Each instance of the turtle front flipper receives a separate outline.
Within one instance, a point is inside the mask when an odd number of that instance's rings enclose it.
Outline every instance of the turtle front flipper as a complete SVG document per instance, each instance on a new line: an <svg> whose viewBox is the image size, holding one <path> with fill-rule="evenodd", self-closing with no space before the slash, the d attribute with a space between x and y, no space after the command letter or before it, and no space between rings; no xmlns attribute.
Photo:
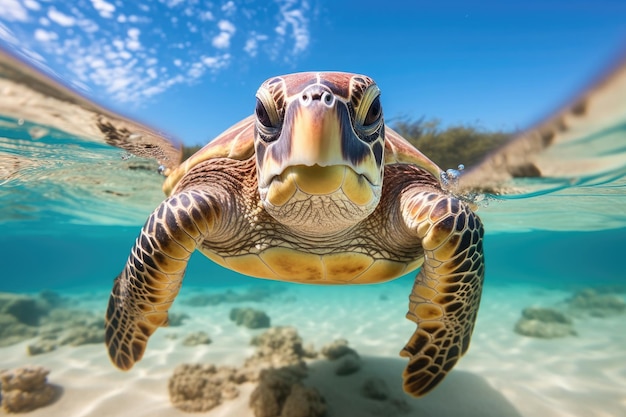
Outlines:
<svg viewBox="0 0 626 417"><path fill-rule="evenodd" d="M142 358L148 339L158 327L167 325L169 309L179 291L189 258L198 245L210 234L215 222L217 205L214 198L201 190L189 190L174 195L165 200L151 215L138 236L122 273L115 279L106 314L105 341L111 361L119 368L125 370L129 369Z"/></svg>
<svg viewBox="0 0 626 417"><path fill-rule="evenodd" d="M399 355L409 358L409 362L403 374L404 390L414 396L422 396L434 388L447 374L468 349L481 297L484 269L483 244L483 228L480 220L465 203L447 195L424 191L414 191L403 198L403 211L406 224L415 232L422 242L425 261L416 279L411 293L407 318L417 323L418 328Z"/></svg>

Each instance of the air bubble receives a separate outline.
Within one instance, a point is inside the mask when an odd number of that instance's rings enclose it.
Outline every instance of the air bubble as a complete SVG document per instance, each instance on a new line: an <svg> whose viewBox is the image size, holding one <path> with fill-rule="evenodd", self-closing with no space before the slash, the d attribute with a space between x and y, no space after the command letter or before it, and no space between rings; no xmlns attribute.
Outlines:
<svg viewBox="0 0 626 417"><path fill-rule="evenodd" d="M463 164L459 164L457 169L448 169L441 173L441 180L442 188L447 191L455 192L458 186L459 179L465 167Z"/></svg>

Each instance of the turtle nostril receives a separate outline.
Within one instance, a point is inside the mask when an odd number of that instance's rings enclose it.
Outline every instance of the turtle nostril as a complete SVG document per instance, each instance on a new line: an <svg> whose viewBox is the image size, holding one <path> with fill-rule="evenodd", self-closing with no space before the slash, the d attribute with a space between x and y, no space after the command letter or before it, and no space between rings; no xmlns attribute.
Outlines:
<svg viewBox="0 0 626 417"><path fill-rule="evenodd" d="M334 100L334 96L330 93L328 92L324 92L322 95L322 101L325 105L329 107L333 104Z"/></svg>
<svg viewBox="0 0 626 417"><path fill-rule="evenodd" d="M303 93L301 97L301 101L305 104L308 104L311 100L311 96L306 92L304 93Z"/></svg>

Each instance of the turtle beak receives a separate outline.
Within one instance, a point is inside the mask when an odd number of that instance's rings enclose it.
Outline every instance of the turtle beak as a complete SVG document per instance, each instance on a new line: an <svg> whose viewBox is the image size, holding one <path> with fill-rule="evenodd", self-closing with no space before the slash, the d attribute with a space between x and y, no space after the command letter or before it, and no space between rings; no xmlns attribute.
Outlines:
<svg viewBox="0 0 626 417"><path fill-rule="evenodd" d="M318 178L317 183L326 183L331 187L337 181L329 181L331 172L344 172L340 170L330 170L331 167L350 168L357 176L378 187L382 181L380 170L369 146L360 140L352 127L347 105L336 97L329 89L317 84L305 89L300 96L287 106L281 134L265 155L263 181L267 184L274 178L283 174L288 168L301 167L317 167L315 175L322 174L320 168L329 168L323 178ZM344 179L340 178L339 183Z"/></svg>
<svg viewBox="0 0 626 417"><path fill-rule="evenodd" d="M290 161L289 165L321 166L344 165L345 163L342 157L341 142L343 130L349 130L337 109L337 101L332 93L327 91L317 92L305 91L293 108L291 120L286 120L284 132L290 136L291 146Z"/></svg>

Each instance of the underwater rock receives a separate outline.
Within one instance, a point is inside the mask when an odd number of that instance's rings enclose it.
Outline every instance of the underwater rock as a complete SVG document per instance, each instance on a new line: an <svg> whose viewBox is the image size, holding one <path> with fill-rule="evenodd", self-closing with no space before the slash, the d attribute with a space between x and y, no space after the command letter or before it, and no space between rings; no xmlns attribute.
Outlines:
<svg viewBox="0 0 626 417"><path fill-rule="evenodd" d="M321 354L330 360L334 360L346 355L350 354L359 357L356 351L348 346L348 341L344 339L337 339L331 343L321 348Z"/></svg>
<svg viewBox="0 0 626 417"><path fill-rule="evenodd" d="M341 376L349 375L355 373L359 371L361 367L361 360L357 355L351 353L343 356L339 359L338 358L338 363L335 369L335 374Z"/></svg>
<svg viewBox="0 0 626 417"><path fill-rule="evenodd" d="M364 381L361 387L361 393L364 397L380 401L387 400L390 396L390 392L389 388L383 379L376 377L370 377Z"/></svg>
<svg viewBox="0 0 626 417"><path fill-rule="evenodd" d="M170 313L172 312L168 313L168 327L178 327L182 325L184 321L190 318L189 314L183 313Z"/></svg>
<svg viewBox="0 0 626 417"><path fill-rule="evenodd" d="M563 313L557 310L551 308L535 307L526 307L522 312L522 318L529 320L538 320L543 322L550 323L572 324L572 320L567 316Z"/></svg>
<svg viewBox="0 0 626 417"><path fill-rule="evenodd" d="M14 316L10 314L0 313L0 347L8 346L35 337L37 334L37 328L32 326L27 325L21 322Z"/></svg>
<svg viewBox="0 0 626 417"><path fill-rule="evenodd" d="M376 403L372 408L371 415L384 417L388 417L410 413L412 409L404 397L398 398L393 398L391 391L385 381L379 377L370 377L362 383L360 391L362 396L372 400Z"/></svg>
<svg viewBox="0 0 626 417"><path fill-rule="evenodd" d="M578 291L570 298L566 300L568 307L574 314L578 315L582 314L600 318L613 316L623 314L626 310L626 302L621 297L611 294L600 293L593 288L589 288Z"/></svg>
<svg viewBox="0 0 626 417"><path fill-rule="evenodd" d="M318 357L319 353L316 351L313 343L308 343L304 345L303 350L303 355L305 358L314 359Z"/></svg>
<svg viewBox="0 0 626 417"><path fill-rule="evenodd" d="M571 319L561 312L550 308L534 307L527 307L522 312L522 316L515 325L514 330L517 333L525 336L541 338L554 338L570 336L577 334L573 328Z"/></svg>
<svg viewBox="0 0 626 417"><path fill-rule="evenodd" d="M206 332L200 331L198 332L190 333L183 339L182 344L186 346L195 346L204 344L205 345L212 343L210 336Z"/></svg>
<svg viewBox="0 0 626 417"><path fill-rule="evenodd" d="M343 376L345 375L349 375L358 371L361 367L361 361L357 352L348 346L348 341L344 339L337 339L331 343L322 347L321 354L331 361L336 361L338 362L335 368L335 374Z"/></svg>
<svg viewBox="0 0 626 417"><path fill-rule="evenodd" d="M1 396L2 406L5 412L10 413L18 413L27 412L47 405L53 402L57 394L57 389L52 385L47 383L47 377L49 370L39 366L26 366L20 368L0 373Z"/></svg>
<svg viewBox="0 0 626 417"><path fill-rule="evenodd" d="M38 340L27 346L27 353L30 355L36 355L46 353L56 349L57 347L65 345L78 346L86 344L98 344L104 342L104 319L89 311L62 309L54 309L46 316L41 319L41 324L38 330Z"/></svg>
<svg viewBox="0 0 626 417"><path fill-rule="evenodd" d="M64 307L68 304L68 299L62 296L56 292L51 290L42 290L38 295L41 299L47 303L52 309Z"/></svg>
<svg viewBox="0 0 626 417"><path fill-rule="evenodd" d="M243 382L235 368L222 366L218 368L213 365L191 364L184 364L176 367L172 376L169 380L168 386L171 403L178 409L188 412L205 412L221 404L223 400L233 399L239 395L237 384Z"/></svg>
<svg viewBox="0 0 626 417"><path fill-rule="evenodd" d="M49 313L50 307L46 302L40 299L26 295L9 293L0 293L0 314L9 314L15 317L20 322L26 325L33 326L39 325L40 319Z"/></svg>
<svg viewBox="0 0 626 417"><path fill-rule="evenodd" d="M48 353L55 350L59 345L56 337L52 336L53 337L48 336L46 337L41 337L31 344L27 345L27 353L29 356L33 356L41 354Z"/></svg>
<svg viewBox="0 0 626 417"><path fill-rule="evenodd" d="M324 415L326 411L326 404L320 393L315 388L307 387L301 384L302 375L292 367L287 367L276 369L267 369L262 371L259 378L259 383L251 395L249 404L256 417L319 417Z"/></svg>
<svg viewBox="0 0 626 417"><path fill-rule="evenodd" d="M103 326L94 323L88 326L84 325L75 326L67 330L59 339L59 345L65 345L78 346L86 344L95 344L104 343L105 337Z"/></svg>
<svg viewBox="0 0 626 417"><path fill-rule="evenodd" d="M270 327L270 319L268 315L264 312L260 310L256 310L251 308L233 308L230 312L230 320L234 321L237 325L241 325L251 329L266 328Z"/></svg>

